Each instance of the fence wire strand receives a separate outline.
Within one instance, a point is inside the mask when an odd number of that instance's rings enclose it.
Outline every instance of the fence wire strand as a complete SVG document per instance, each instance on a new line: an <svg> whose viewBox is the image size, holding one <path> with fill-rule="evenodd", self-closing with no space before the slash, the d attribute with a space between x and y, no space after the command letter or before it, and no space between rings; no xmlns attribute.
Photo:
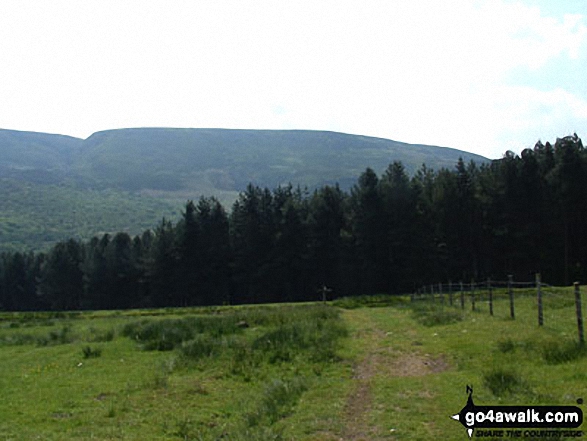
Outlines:
<svg viewBox="0 0 587 441"><path fill-rule="evenodd" d="M494 316L513 319L534 320L538 326L558 332L562 335L576 335L583 344L583 307L581 301L581 290L577 284L574 290L568 287L557 287L541 281L538 274L534 282L517 282L511 279L506 281L497 280L439 283L420 287L412 297L412 301L425 300L433 301L443 305L472 310L481 313L490 313Z"/></svg>

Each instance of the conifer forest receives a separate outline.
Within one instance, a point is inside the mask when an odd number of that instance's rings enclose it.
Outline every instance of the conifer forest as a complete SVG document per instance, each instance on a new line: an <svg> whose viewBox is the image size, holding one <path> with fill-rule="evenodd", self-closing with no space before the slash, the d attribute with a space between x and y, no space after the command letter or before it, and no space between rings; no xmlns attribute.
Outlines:
<svg viewBox="0 0 587 441"><path fill-rule="evenodd" d="M249 184L229 210L213 196L187 202L178 221L164 220L135 238L124 232L100 235L88 241L70 239L59 242L46 252L4 252L0 257L0 310L53 310L112 309L305 301L320 300L322 287L328 287L330 297L382 293L409 293L423 284L444 280L456 282L515 276L516 280L531 280L537 271L550 283L564 285L587 280L587 154L579 137L574 134L515 154L507 151L502 158L482 165L461 160L451 169L432 170L424 165L410 177L401 162L393 162L380 177L368 167L348 192L337 185L308 190L290 185L270 189Z"/></svg>

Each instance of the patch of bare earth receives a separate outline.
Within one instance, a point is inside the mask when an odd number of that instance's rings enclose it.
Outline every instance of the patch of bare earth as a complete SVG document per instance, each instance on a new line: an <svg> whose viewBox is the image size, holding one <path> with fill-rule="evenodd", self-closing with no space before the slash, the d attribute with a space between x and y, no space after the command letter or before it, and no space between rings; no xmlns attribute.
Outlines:
<svg viewBox="0 0 587 441"><path fill-rule="evenodd" d="M390 377L413 377L439 373L449 368L447 361L442 357L434 357L428 354L406 353L395 352L386 348L381 348L381 344L375 344L375 349L367 354L363 360L355 366L354 373L355 387L347 399L344 411L345 425L339 441L376 441L380 439L377 434L377 428L368 426L368 418L373 406L372 391L372 381L375 376ZM376 337L380 337L379 332Z"/></svg>

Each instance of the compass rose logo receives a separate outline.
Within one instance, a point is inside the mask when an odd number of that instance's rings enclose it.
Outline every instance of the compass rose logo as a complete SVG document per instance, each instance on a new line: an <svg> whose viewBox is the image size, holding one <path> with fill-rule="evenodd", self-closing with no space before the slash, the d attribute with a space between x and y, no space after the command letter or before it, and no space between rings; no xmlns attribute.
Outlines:
<svg viewBox="0 0 587 441"><path fill-rule="evenodd" d="M467 385L466 389L468 396L466 405L462 408L460 412L451 416L451 418L457 421L461 422L466 429L468 434L469 438L471 438L474 430L473 425L467 423L467 414L474 414L475 410L475 407L472 396L473 390L472 386Z"/></svg>

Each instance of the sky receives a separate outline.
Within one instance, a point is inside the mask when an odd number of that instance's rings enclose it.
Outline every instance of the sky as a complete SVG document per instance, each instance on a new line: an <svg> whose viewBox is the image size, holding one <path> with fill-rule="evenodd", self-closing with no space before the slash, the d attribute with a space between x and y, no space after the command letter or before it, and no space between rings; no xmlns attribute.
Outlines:
<svg viewBox="0 0 587 441"><path fill-rule="evenodd" d="M0 128L63 134L83 138L97 131L133 127L167 127L328 130L419 143L452 147L497 159L508 150L516 152L575 132L587 141L587 0L427 0L350 1L346 0L245 1L71 0L1 0L0 5Z"/></svg>

